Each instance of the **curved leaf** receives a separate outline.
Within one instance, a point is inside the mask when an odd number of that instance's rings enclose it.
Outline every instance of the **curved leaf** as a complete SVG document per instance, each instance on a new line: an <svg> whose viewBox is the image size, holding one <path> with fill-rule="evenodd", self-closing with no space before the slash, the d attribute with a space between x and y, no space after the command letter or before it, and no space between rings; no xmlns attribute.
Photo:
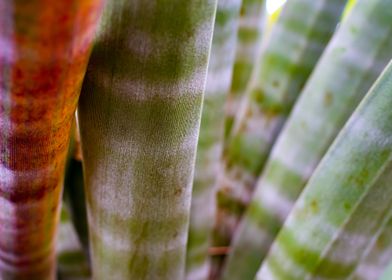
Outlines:
<svg viewBox="0 0 392 280"><path fill-rule="evenodd" d="M217 210L213 235L213 245L219 247L228 245L240 218L250 200L257 177L262 169L272 144L303 85L306 81L334 30L344 6L345 0L290 0L284 7L282 13L263 46L259 64L252 78L249 93L245 100L241 113L237 118L230 138L223 154L223 170L218 179ZM224 257L214 259L217 267L221 266ZM219 268L212 268L219 272Z"/></svg>
<svg viewBox="0 0 392 280"><path fill-rule="evenodd" d="M244 96L246 96L246 90L250 81L258 56L260 52L262 38L262 34L266 24L265 0L242 0L241 12L239 22L235 60L233 69L231 87L226 102L225 109L226 113L225 128L225 139L228 139L235 121L235 117L240 108L241 101Z"/></svg>
<svg viewBox="0 0 392 280"><path fill-rule="evenodd" d="M209 244L209 238L213 220L215 207L215 183L216 175L219 171L219 167L224 133L224 109L223 105L230 87L236 44L239 12L241 0L219 0L217 8L213 39L207 77L197 154L193 187L188 243L187 246L186 279L190 280L203 279L207 279L208 271L208 260L207 255Z"/></svg>
<svg viewBox="0 0 392 280"><path fill-rule="evenodd" d="M392 107L392 64L391 62L360 104L338 136L318 166L298 200L275 241L256 279L341 279L345 279L353 273L370 243L383 224L381 221L388 215L392 201L391 175L392 157Z"/></svg>
<svg viewBox="0 0 392 280"><path fill-rule="evenodd" d="M390 21L392 14L392 2L388 0L380 0L372 1L362 0L356 5L348 17L341 25L328 46L307 83L275 145L267 162L262 175L257 182L255 194L234 238L232 249L227 265L227 275L235 275L240 272L242 268L251 273L255 274L263 258L267 253L270 245L280 229L306 183L324 154L338 133L353 111L392 56L392 25Z"/></svg>
<svg viewBox="0 0 392 280"><path fill-rule="evenodd" d="M374 235L373 239L366 251L355 272L350 279L361 280L367 280L380 279L384 271L392 259L392 212L391 210L385 219L384 218L383 224L380 228L378 233ZM390 172L392 174L391 169Z"/></svg>

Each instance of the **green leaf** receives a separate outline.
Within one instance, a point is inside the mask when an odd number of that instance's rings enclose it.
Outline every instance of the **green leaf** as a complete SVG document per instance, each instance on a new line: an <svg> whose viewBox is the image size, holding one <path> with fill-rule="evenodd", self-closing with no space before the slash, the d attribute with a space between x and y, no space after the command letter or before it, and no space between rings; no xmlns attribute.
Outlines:
<svg viewBox="0 0 392 280"><path fill-rule="evenodd" d="M353 273L350 279L361 280L367 280L378 279L382 276L384 271L392 259L392 211L387 215L382 222L382 225L372 239L364 254L360 263L357 267L355 273Z"/></svg>
<svg viewBox="0 0 392 280"><path fill-rule="evenodd" d="M78 111L82 145L93 277L95 279L157 279L184 280L185 254L188 229L194 162L199 129L201 108L216 5L216 0L163 0L155 1L133 0L109 0L106 8L97 41L93 51L84 83Z"/></svg>
<svg viewBox="0 0 392 280"><path fill-rule="evenodd" d="M193 187L189 233L187 248L186 275L186 279L190 280L203 278L207 279L208 273L208 257L209 238L214 216L215 204L215 187L214 189L216 175L219 171L222 148L224 129L224 106L225 100L230 87L236 43L239 13L241 0L219 0L218 5L207 77L203 108L197 154Z"/></svg>
<svg viewBox="0 0 392 280"><path fill-rule="evenodd" d="M266 15L265 0L243 0L241 8L238 31L236 51L231 83L231 87L226 102L225 139L229 139L233 125L235 121L235 117L240 108L241 101L246 94L246 91L256 64L257 58L261 50L261 43L265 27Z"/></svg>
<svg viewBox="0 0 392 280"><path fill-rule="evenodd" d="M289 112L296 98L306 81L323 50L332 35L344 7L344 0L322 0L318 1L308 0L291 0L284 7L282 13L270 34L263 43L261 55L258 59L258 64L249 85L250 89L233 127L231 137L227 142L223 156L223 172L219 174L217 186L220 198L228 197L217 201L218 207L213 234L213 245L219 247L228 245L243 211L236 211L240 208L245 209L251 197L253 188L267 158L269 151ZM216 258L213 270L219 271L223 261L223 255ZM229 206L226 201L233 201ZM225 204L219 204L221 200Z"/></svg>
<svg viewBox="0 0 392 280"><path fill-rule="evenodd" d="M257 279L310 279L321 278L346 279L353 273L374 236L381 228L384 220L390 212L390 206L392 202L392 189L390 184L392 177L392 109L392 64L391 62L350 118L318 166L298 200L275 241L257 276Z"/></svg>
<svg viewBox="0 0 392 280"><path fill-rule="evenodd" d="M389 21L392 16L392 2L385 0L370 1L364 0L359 2L338 29L314 70L273 148L262 174L257 183L255 193L250 204L249 210L245 215L233 241L231 253L227 265L227 275L235 275L242 268L254 276L275 237L279 231L306 183L328 148L353 111L392 56L392 26Z"/></svg>

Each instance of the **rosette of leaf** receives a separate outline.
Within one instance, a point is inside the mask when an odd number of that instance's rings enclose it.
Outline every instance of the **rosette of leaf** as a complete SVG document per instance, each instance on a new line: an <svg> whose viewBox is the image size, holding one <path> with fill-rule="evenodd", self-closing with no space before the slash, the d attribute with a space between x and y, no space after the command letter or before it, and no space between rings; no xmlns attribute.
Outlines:
<svg viewBox="0 0 392 280"><path fill-rule="evenodd" d="M241 273L254 276L275 237L315 168L338 133L353 111L392 56L392 25L390 21L392 14L392 2L388 0L382 0L372 1L360 0L340 26L314 70L276 142L267 162L262 175L258 180L255 193L248 209L237 231L234 239L225 274L230 279Z"/></svg>

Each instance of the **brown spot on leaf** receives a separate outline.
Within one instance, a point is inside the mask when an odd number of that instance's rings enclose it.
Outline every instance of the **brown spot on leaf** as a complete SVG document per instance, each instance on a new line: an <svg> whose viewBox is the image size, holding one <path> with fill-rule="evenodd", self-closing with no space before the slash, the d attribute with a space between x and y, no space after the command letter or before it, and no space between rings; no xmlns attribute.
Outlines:
<svg viewBox="0 0 392 280"><path fill-rule="evenodd" d="M310 204L311 211L316 214L319 212L319 205L317 201L318 200L312 200Z"/></svg>
<svg viewBox="0 0 392 280"><path fill-rule="evenodd" d="M246 112L246 119L248 119L252 117L253 115L253 110L252 112L251 108L248 108Z"/></svg>
<svg viewBox="0 0 392 280"><path fill-rule="evenodd" d="M176 196L180 196L182 193L182 189L180 188L176 188L178 189L175 189L174 195Z"/></svg>
<svg viewBox="0 0 392 280"><path fill-rule="evenodd" d="M327 91L324 96L324 103L326 106L330 106L332 104L333 100L333 94L331 92Z"/></svg>

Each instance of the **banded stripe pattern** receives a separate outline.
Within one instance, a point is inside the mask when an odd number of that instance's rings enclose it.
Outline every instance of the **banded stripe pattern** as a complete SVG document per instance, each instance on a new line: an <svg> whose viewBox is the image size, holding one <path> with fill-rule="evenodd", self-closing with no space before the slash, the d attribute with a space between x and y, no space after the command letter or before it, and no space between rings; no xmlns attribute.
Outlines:
<svg viewBox="0 0 392 280"><path fill-rule="evenodd" d="M226 100L225 111L226 115L225 126L225 139L229 139L230 137L232 126L235 121L235 117L240 108L241 101L246 94L246 90L250 81L255 65L256 59L260 53L263 34L266 23L266 17L265 0L243 0L241 8L238 31L236 50L235 59L230 90Z"/></svg>
<svg viewBox="0 0 392 280"><path fill-rule="evenodd" d="M384 225L380 228L379 232L375 235L372 241L368 247L363 257L355 271L349 279L352 280L365 280L380 279L384 271L392 259L392 211L390 211L388 216L384 220ZM391 188L391 184L389 184L389 188ZM392 178L388 181L391 182ZM388 172L392 173L391 171Z"/></svg>
<svg viewBox="0 0 392 280"><path fill-rule="evenodd" d="M29 279L36 280L55 279L55 244L65 163L71 125L73 120L81 85L91 48L91 44L102 8L102 2L97 0L63 1L34 0L30 1L0 1L0 231L0 279Z"/></svg>
<svg viewBox="0 0 392 280"><path fill-rule="evenodd" d="M216 7L216 0L177 0L145 1L110 0L105 9L96 44L91 57L83 87L78 113L82 145L93 279L159 279L184 280L186 240L187 241L194 163L200 123L201 107L204 89Z"/></svg>
<svg viewBox="0 0 392 280"><path fill-rule="evenodd" d="M267 162L262 175L257 182L255 193L235 236L227 266L227 275L232 275L240 271L240 266L255 274L271 243L279 231L306 183L324 154L336 136L355 108L377 78L392 56L392 25L389 20L392 16L392 1L386 0L380 0L372 1L360 0L339 28L321 58L299 98L284 128L279 136Z"/></svg>
<svg viewBox="0 0 392 280"><path fill-rule="evenodd" d="M218 0L216 16L211 51L208 70L206 87L203 105L200 133L198 144L192 197L188 244L187 243L186 279L190 280L207 279L208 273L208 249L210 244L209 240L215 208L215 187L216 176L219 172L224 132L224 122L225 118L223 105L227 96L230 87L234 60L237 36L239 12L241 4L241 0Z"/></svg>
<svg viewBox="0 0 392 280"><path fill-rule="evenodd" d="M257 275L257 280L276 279L347 279L355 270L375 235L383 226L383 221L389 214L392 201L392 187L390 189L392 161L392 113L390 109L392 105L392 63L390 63L350 118L316 169L287 219L282 229L275 240L267 257Z"/></svg>
<svg viewBox="0 0 392 280"><path fill-rule="evenodd" d="M344 7L345 0L323 0L319 1L307 0L290 0L285 6L267 41L263 45L259 64L251 79L249 92L234 125L231 137L223 153L223 169L218 179L217 210L212 242L214 246L228 246L241 216L250 200L257 178L262 169L271 147L291 107L330 38L335 28ZM222 260L216 265L221 266Z"/></svg>

